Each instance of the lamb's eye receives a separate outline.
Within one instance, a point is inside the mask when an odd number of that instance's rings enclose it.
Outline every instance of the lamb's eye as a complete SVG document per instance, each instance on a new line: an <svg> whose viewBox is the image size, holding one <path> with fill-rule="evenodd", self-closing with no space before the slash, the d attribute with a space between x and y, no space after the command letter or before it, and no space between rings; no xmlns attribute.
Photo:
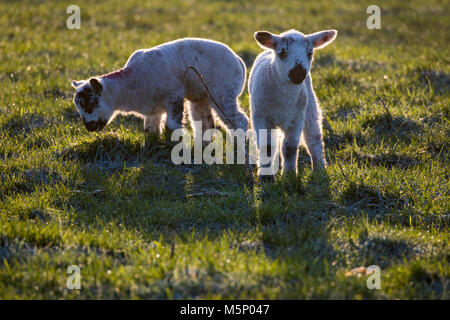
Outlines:
<svg viewBox="0 0 450 320"><path fill-rule="evenodd" d="M287 57L287 53L285 49L283 47L280 52L278 54L279 58L283 60Z"/></svg>
<svg viewBox="0 0 450 320"><path fill-rule="evenodd" d="M94 109L98 106L98 97L92 93L93 92L89 90L85 90L78 93L76 98L75 99L76 101L84 111L88 113L92 113Z"/></svg>

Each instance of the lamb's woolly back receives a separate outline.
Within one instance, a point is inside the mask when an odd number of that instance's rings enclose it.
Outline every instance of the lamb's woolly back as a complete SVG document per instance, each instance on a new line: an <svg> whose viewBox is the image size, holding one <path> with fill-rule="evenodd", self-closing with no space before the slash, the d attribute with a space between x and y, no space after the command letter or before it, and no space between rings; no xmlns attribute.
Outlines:
<svg viewBox="0 0 450 320"><path fill-rule="evenodd" d="M226 45L212 40L195 38L184 38L159 45L153 48L137 50L129 58L124 68L94 78L102 88L96 95L96 105L89 114L76 105L86 122L93 122L98 121L100 112L109 122L112 116L121 113L142 115L145 125L153 128L159 126L150 122L162 121L162 114L167 113L167 125L173 129L181 126L184 99L195 101L205 101L204 106L196 103L199 109L196 114L205 114L211 112L211 107L206 90L197 76L189 74L185 77L187 66L193 66L201 73L216 99L223 103L229 118L234 119L236 126L240 128L247 128L247 120L244 113L237 107L237 97L242 93L246 74L245 66L242 60ZM78 95L82 95L85 89L80 89L76 86Z"/></svg>

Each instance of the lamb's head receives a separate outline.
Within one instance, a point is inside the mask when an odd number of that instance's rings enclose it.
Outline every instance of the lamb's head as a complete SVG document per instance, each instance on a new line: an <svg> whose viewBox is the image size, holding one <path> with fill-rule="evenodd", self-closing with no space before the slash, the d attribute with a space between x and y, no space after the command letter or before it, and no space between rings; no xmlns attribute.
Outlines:
<svg viewBox="0 0 450 320"><path fill-rule="evenodd" d="M96 78L91 78L88 80L76 81L72 81L72 85L76 90L74 101L77 109L81 116L85 126L88 131L101 131L112 117L114 111L106 102L103 96L105 91L100 79Z"/></svg>
<svg viewBox="0 0 450 320"><path fill-rule="evenodd" d="M273 50L276 67L281 76L286 80L298 85L303 82L310 70L313 56L314 49L319 49L324 47L333 41L337 34L337 30L327 30L308 35L302 33L295 30L291 30L278 35L265 31L257 31L254 36L256 40L263 48Z"/></svg>

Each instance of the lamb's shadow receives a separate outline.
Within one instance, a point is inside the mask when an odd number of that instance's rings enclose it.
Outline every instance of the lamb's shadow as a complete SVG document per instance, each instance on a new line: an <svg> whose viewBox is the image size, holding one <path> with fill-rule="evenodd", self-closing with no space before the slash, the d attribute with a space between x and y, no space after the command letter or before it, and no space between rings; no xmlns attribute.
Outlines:
<svg viewBox="0 0 450 320"><path fill-rule="evenodd" d="M115 134L107 134L105 135L98 135L93 138L83 140L76 144L70 146L55 154L63 160L74 160L83 164L95 164L100 168L122 168L127 165L147 160L151 160L155 162L170 159L170 151L174 144L165 136L161 136L154 134L147 134L142 142L139 137L130 136L122 137Z"/></svg>
<svg viewBox="0 0 450 320"><path fill-rule="evenodd" d="M108 135L82 142L63 151L59 156L66 160L73 160L82 164L80 167L86 183L76 187L82 192L74 193L68 204L77 210L92 210L92 206L96 206L100 211L97 216L107 220L125 219L128 228L137 228L146 230L154 235L167 235L172 232L181 233L193 228L211 238L222 236L221 230L237 229L241 232L258 224L264 226L263 240L266 253L273 258L285 249L295 252L295 245L302 241L309 241L313 238L320 242L326 237L327 214L330 204L329 180L327 176L311 175L304 186L298 178L289 177L272 184L264 184L261 193L261 204L256 208L245 165L174 165L170 159L171 149L176 142L167 141L167 136L159 137L147 135L144 143L120 138L114 135ZM110 181L120 177L127 171L134 171L123 183L130 183L130 192L109 187L104 188ZM130 215L127 220L121 212L114 210L108 211L113 202L117 208L126 208ZM294 199L301 200L302 206L287 210L291 205L282 206L283 202L291 203ZM290 237L277 239L276 234L281 231L291 233ZM142 201L139 206L129 203L130 196ZM154 210L165 201L169 210ZM142 221L132 217L138 210ZM86 217L80 217L80 221L86 221ZM311 237L312 228L315 236ZM209 200L215 198L214 204ZM323 250L329 254L330 250ZM218 214L218 210L224 214Z"/></svg>
<svg viewBox="0 0 450 320"><path fill-rule="evenodd" d="M281 276L291 282L301 283L305 272L321 278L330 276L326 268L340 255L333 246L330 226L336 206L331 195L329 178L324 172L310 174L304 183L300 177L290 177L268 184L257 185L252 192L249 188L244 166L231 165L175 165L170 160L170 150L174 142L148 135L143 142L125 139L114 136L104 136L81 143L70 150L73 159L81 163L80 169L87 183L76 187L81 192L74 192L66 204L77 212L72 219L73 223L82 226L94 227L118 224L131 231L140 233L147 239L159 239L165 245L174 247L176 252L177 241L192 241L193 229L198 239L220 240L224 233L232 233L239 240L233 245L243 252L263 252L266 257L288 265L294 263L297 268L304 268L297 274L287 271ZM363 210L373 212L369 219L377 219L386 213L385 208L400 209L408 205L401 198L385 193L379 193L374 189L364 185L356 185L347 187L340 200L347 215L360 214ZM354 251L384 266L406 254L411 257L415 252L410 244L367 236ZM380 252L371 256L366 252L381 243ZM255 235L255 229L260 231L258 239L248 239L249 234ZM302 168L310 163L304 157L299 160ZM289 296L289 286L285 287L282 296ZM408 221L403 215L399 221L407 225ZM108 167L111 163L119 163L117 167ZM197 290L202 295L202 289L193 289L188 286L188 290ZM116 155L106 156L109 151ZM66 152L61 157L69 157Z"/></svg>
<svg viewBox="0 0 450 320"><path fill-rule="evenodd" d="M228 223L239 216L239 211L245 204L239 205L229 199L241 196L236 190L248 182L243 165L218 165L194 164L193 152L190 159L192 164L174 164L171 158L172 148L180 142L170 140L171 132L165 131L161 136L156 134L146 134L144 141L112 135L103 135L84 141L65 149L57 154L61 159L78 163L84 183L75 187L79 192L74 193L68 203L76 210L89 211L94 206L103 220L126 219L128 228L137 228L147 230L151 233L166 234L173 232L185 232L187 227L199 230L213 230L226 229ZM230 213L226 215L217 215L217 208L208 200L212 197L223 199L221 209ZM131 214L127 219L117 208L123 208ZM138 214L143 218L140 222L134 214ZM120 183L128 185L124 190ZM110 185L117 184L117 189ZM80 222L87 219L80 217ZM196 211L196 206L202 209ZM239 220L246 221L241 216Z"/></svg>
<svg viewBox="0 0 450 320"><path fill-rule="evenodd" d="M259 205L256 209L259 227L262 231L262 239L261 246L264 250L266 255L274 259L288 262L296 261L305 267L304 273L326 276L326 264L331 265L337 256L330 239L330 228L331 214L333 206L330 189L330 181L326 171L316 172L312 171L306 179L306 182L302 181L303 172L296 177L292 176L282 177L274 183L266 183L262 185ZM304 280L289 274L290 280L301 283ZM303 167L307 164L303 164L299 167ZM301 272L298 277L302 276Z"/></svg>

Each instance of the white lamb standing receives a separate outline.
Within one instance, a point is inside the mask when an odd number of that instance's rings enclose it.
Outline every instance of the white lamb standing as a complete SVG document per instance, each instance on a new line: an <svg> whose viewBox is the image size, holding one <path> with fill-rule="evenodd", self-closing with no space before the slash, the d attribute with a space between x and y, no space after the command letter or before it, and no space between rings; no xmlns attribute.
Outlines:
<svg viewBox="0 0 450 320"><path fill-rule="evenodd" d="M324 168L325 164L323 153L322 118L321 110L313 90L310 72L314 49L322 48L332 42L337 34L337 30L328 30L306 35L295 30L291 30L278 35L263 31L255 32L255 40L266 50L257 57L252 68L249 79L249 86L252 126L256 132L259 152L260 170L260 177L264 180L273 180L273 173L272 166L277 148L277 139L272 139L271 129L280 129L285 134L282 143L283 173L292 172L297 172L297 152L302 132L303 140L312 159L313 169ZM266 132L260 129L267 129L267 145L261 145L260 136ZM261 162L262 157L269 158L265 164Z"/></svg>
<svg viewBox="0 0 450 320"><path fill-rule="evenodd" d="M203 131L214 127L212 109L216 108L197 74L187 67L192 66L200 73L215 99L221 106L228 119L236 129L247 130L248 119L238 106L238 96L242 93L246 75L246 69L242 60L225 44L205 39L185 38L163 44L150 49L138 50L132 54L123 68L111 73L81 81L73 81L72 85L76 90L74 102L88 131L100 131L119 114L131 114L144 118L144 130L159 132L163 119L163 115L166 114L166 126L172 130L182 127L184 99L189 101L191 120L201 121ZM217 112L222 121L226 122L221 113ZM194 128L196 133L201 128Z"/></svg>

